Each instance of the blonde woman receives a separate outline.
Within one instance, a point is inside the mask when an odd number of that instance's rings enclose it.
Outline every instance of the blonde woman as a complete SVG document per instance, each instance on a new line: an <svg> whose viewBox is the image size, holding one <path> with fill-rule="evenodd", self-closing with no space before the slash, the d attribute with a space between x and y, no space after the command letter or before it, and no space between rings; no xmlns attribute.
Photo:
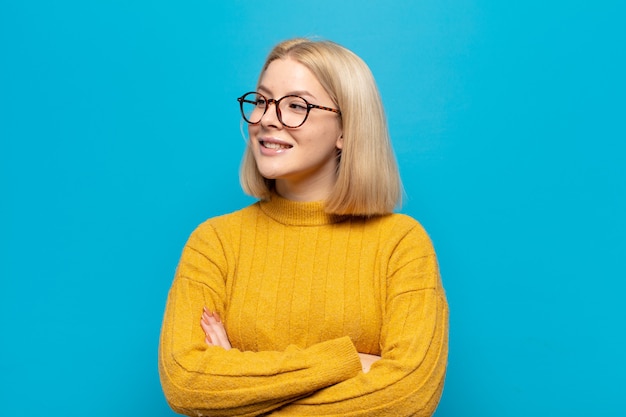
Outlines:
<svg viewBox="0 0 626 417"><path fill-rule="evenodd" d="M191 416L432 416L443 390L448 350L448 309L431 240L418 222L406 215L392 213L399 202L402 189L378 91L368 66L352 52L332 42L295 39L280 43L269 53L255 89L238 98L243 118L248 123L249 138L240 173L243 190L259 199L257 203L235 212L207 220L192 233L184 249L166 304L159 354L159 369L165 397L174 411Z"/></svg>

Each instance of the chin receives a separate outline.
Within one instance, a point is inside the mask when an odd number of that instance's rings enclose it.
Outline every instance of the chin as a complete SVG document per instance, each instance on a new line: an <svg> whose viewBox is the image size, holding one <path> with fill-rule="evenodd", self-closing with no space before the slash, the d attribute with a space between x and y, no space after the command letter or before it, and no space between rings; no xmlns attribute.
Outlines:
<svg viewBox="0 0 626 417"><path fill-rule="evenodd" d="M266 164L257 162L257 169L262 176L267 179L275 180L280 178L283 173L282 169L280 167L272 166L275 164Z"/></svg>
<svg viewBox="0 0 626 417"><path fill-rule="evenodd" d="M257 168L262 177L269 180L275 180L280 178L280 174L278 172L271 170L263 169L257 166Z"/></svg>

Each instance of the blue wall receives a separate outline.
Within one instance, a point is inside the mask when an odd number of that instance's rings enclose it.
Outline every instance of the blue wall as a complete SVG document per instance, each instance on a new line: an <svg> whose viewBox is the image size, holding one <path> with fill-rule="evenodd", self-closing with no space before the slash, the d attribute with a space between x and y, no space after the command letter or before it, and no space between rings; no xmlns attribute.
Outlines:
<svg viewBox="0 0 626 417"><path fill-rule="evenodd" d="M157 341L166 294L184 241L193 228L205 218L240 208L252 201L239 190L237 172L243 146L236 97L253 87L264 56L275 42L295 35L318 35L349 46L369 63L379 83L408 196L402 210L419 219L429 231L437 249L451 307L451 344L448 380L437 417L479 416L494 417L622 415L624 362L624 310L626 238L625 16L624 2L612 1L367 1L183 1L3 1L0 6L0 392L2 415L172 416L161 393L156 366Z"/></svg>

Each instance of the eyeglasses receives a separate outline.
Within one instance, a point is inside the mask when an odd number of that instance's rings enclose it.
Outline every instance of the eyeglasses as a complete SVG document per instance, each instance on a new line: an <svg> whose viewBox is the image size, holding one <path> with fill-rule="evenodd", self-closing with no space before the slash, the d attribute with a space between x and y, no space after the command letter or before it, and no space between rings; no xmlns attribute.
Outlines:
<svg viewBox="0 0 626 417"><path fill-rule="evenodd" d="M267 111L269 105L273 103L275 106L277 117L283 126L290 128L296 128L302 126L307 119L310 111L313 108L334 112L341 115L341 111L337 109L311 104L301 97L296 95L288 95L278 99L269 99L257 92L248 92L237 99L240 104L241 113L245 121L250 124L258 124Z"/></svg>

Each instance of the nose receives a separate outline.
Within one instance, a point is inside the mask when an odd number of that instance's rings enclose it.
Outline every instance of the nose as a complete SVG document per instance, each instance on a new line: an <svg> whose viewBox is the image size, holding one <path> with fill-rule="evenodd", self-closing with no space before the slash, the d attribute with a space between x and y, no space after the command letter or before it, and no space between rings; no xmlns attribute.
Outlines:
<svg viewBox="0 0 626 417"><path fill-rule="evenodd" d="M266 127L272 126L273 127L282 127L282 123L278 117L278 111L279 113L278 105L277 101L272 99L268 99L267 103L267 107L265 112L261 118L260 124ZM269 106L272 105L275 107L273 109Z"/></svg>

